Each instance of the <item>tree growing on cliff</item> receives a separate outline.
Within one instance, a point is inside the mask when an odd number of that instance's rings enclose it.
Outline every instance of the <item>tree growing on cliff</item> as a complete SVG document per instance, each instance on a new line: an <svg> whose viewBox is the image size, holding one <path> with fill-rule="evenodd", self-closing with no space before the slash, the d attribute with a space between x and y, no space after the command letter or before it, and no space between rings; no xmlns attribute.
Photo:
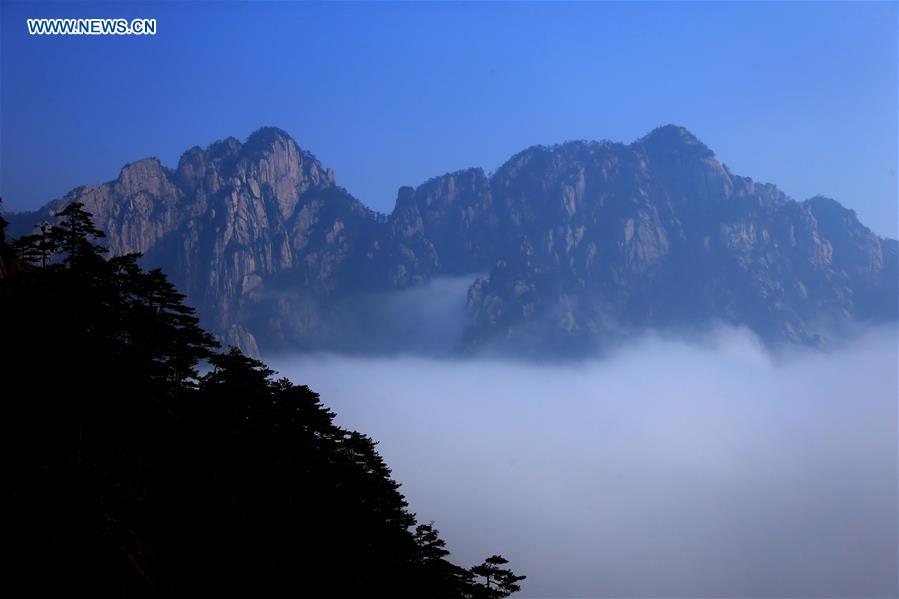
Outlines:
<svg viewBox="0 0 899 599"><path fill-rule="evenodd" d="M515 575L510 569L502 568L509 561L499 555L491 555L481 564L472 568L471 572L479 579L483 579L482 588L478 590L476 597L487 599L497 599L506 597L520 590L519 582L527 577Z"/></svg>
<svg viewBox="0 0 899 599"><path fill-rule="evenodd" d="M1 589L7 595L55 596L81 594L93 597L262 596L466 598L501 597L511 588L497 572L481 583L473 572L450 563L444 542L431 525L418 525L372 438L335 425L334 415L311 389L278 378L261 362L232 349L222 354L162 272L142 270L135 254L105 259L99 233L82 205L61 210L60 221L43 234L57 243L33 268L0 272L0 310L6 317L0 343L6 388L0 407L0 528L11 551ZM14 250L0 237L0 254Z"/></svg>
<svg viewBox="0 0 899 599"><path fill-rule="evenodd" d="M50 262L52 256L56 254L59 249L59 245L56 239L50 233L50 226L48 222L43 222L35 226L35 230L33 234L23 236L17 239L14 244L14 248L20 258L21 259L31 264L42 268L46 268Z"/></svg>

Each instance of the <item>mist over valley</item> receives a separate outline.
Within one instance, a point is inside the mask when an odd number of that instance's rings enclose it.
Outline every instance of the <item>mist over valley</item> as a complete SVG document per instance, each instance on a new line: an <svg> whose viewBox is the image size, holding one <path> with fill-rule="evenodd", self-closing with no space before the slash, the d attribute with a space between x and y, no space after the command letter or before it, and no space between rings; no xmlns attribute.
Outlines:
<svg viewBox="0 0 899 599"><path fill-rule="evenodd" d="M469 562L497 543L529 576L521 597L893 596L896 592L897 456L896 449L897 347L894 327L871 329L836 351L793 350L774 356L746 329L719 328L693 343L651 335L634 340L610 355L565 363L491 357L454 358L312 354L270 356L268 360L282 375L309 385L325 398L341 424L371 432L421 521L434 520L456 558Z"/></svg>

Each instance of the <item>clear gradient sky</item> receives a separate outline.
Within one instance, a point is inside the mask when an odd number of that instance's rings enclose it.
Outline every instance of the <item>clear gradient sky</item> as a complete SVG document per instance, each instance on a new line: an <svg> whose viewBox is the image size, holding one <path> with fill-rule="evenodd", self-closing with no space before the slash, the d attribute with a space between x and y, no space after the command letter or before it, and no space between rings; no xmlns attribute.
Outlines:
<svg viewBox="0 0 899 599"><path fill-rule="evenodd" d="M183 150L231 135L243 139L262 124L281 127L335 171L339 183L376 210L390 211L398 187L463 167L481 166L490 172L526 146L576 139L608 139L629 142L666 122L685 126L702 139L734 172L775 183L797 200L824 193L857 210L863 221L880 234L897 236L897 3L645 3L573 4L371 3L367 4L257 3L63 4L1 2L0 7L0 191L9 210L31 209L79 185L115 179L122 164L151 155L172 167ZM158 19L157 36L28 36L26 17L145 17Z"/></svg>

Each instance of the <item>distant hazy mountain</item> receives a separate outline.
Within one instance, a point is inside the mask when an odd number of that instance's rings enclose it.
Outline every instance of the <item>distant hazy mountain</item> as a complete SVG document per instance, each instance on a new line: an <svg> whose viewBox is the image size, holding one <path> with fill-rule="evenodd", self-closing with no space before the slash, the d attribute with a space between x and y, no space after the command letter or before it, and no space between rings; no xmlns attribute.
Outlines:
<svg viewBox="0 0 899 599"><path fill-rule="evenodd" d="M668 125L631 144L584 142L532 147L516 155L489 177L479 168L435 177L416 188L402 187L389 217L373 212L337 184L333 173L280 129L262 128L242 143L232 138L185 152L174 171L149 158L125 166L116 181L79 188L35 213L10 215L12 235L21 234L68 202L81 201L96 217L114 253L143 252L145 265L162 267L198 309L205 326L246 350L326 347L330 331L340 327L338 306L365 294L399 291L440 275L488 273L469 288L466 346L500 342L524 351L579 351L648 329L691 329L717 322L748 326L768 343L820 344L858 321L893 320L897 315L897 241L878 237L836 201L820 197L797 203L772 186L732 174L705 145L683 128Z"/></svg>

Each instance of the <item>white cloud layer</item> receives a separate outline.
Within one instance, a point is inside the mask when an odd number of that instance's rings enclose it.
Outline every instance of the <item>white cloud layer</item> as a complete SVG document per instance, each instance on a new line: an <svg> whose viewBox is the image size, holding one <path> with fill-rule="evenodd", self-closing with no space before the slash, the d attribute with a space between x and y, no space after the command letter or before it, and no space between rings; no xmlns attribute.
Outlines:
<svg viewBox="0 0 899 599"><path fill-rule="evenodd" d="M834 353L798 352L773 358L743 331L723 330L699 345L645 337L607 359L564 365L490 359L429 359L408 357L282 356L268 361L282 374L319 392L324 402L338 413L337 423L373 435L420 521L434 520L458 563L469 565L496 551L507 556L515 570L528 575L521 597L778 597L897 596L897 351L895 330L873 332Z"/></svg>

